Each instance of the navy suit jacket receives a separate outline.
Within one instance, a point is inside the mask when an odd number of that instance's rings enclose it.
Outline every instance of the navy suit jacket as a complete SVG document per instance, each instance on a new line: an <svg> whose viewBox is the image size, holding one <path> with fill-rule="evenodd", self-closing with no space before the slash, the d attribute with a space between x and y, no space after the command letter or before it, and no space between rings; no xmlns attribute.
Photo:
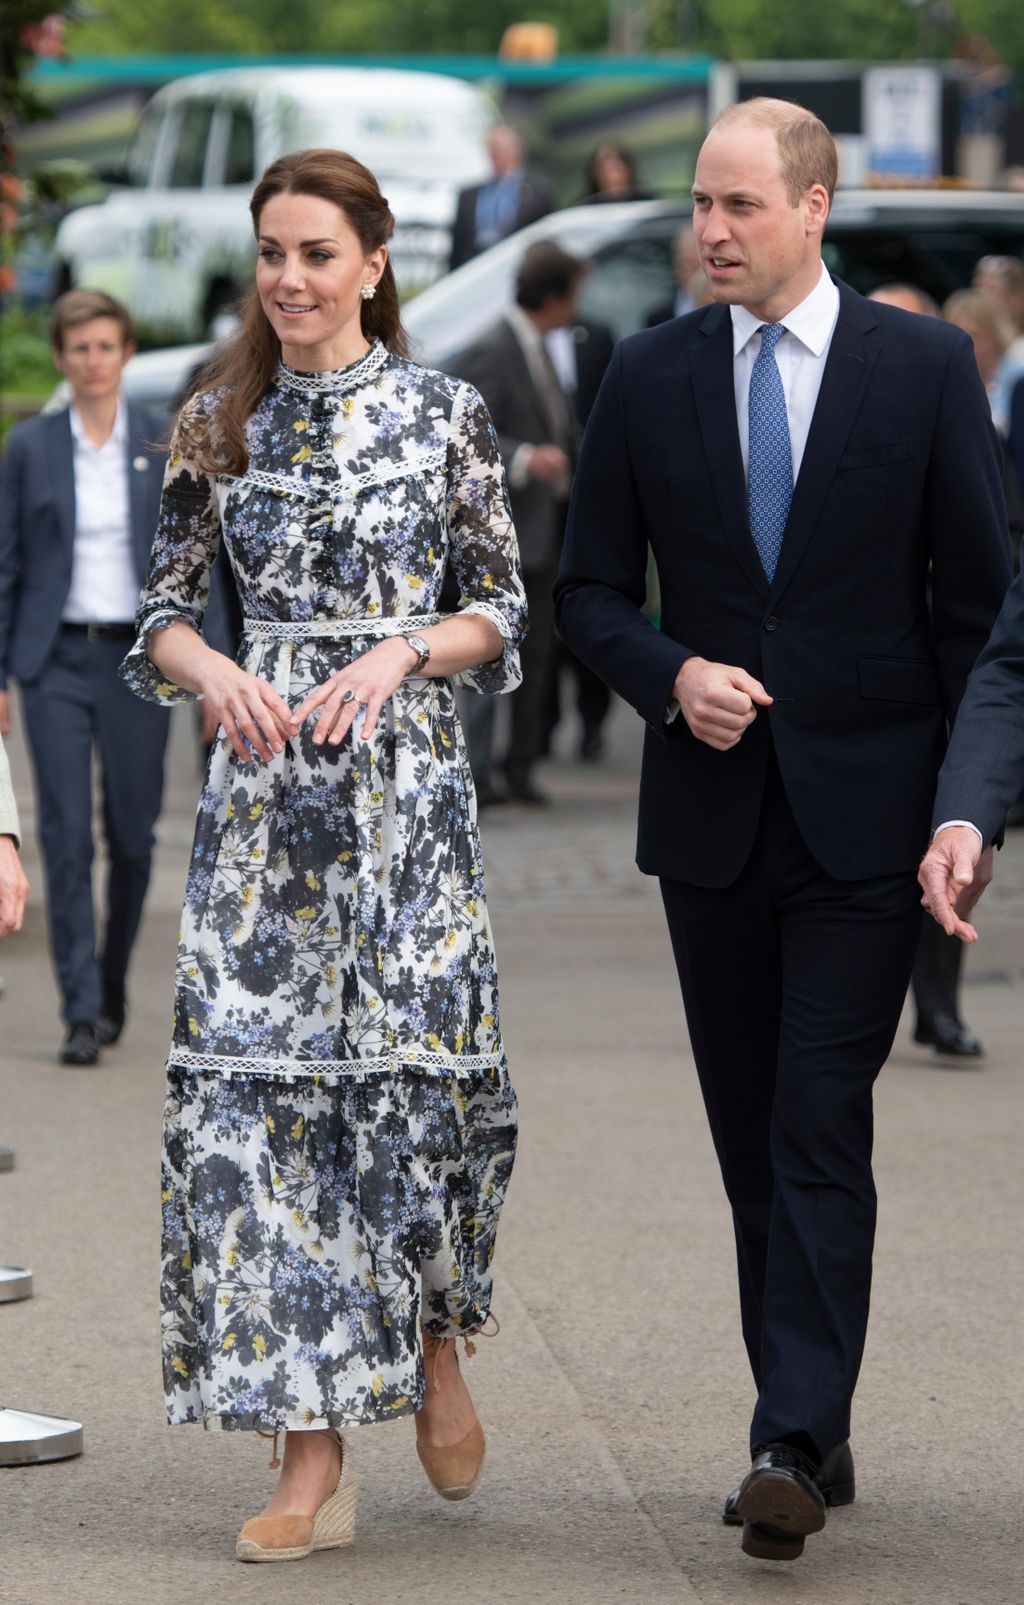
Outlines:
<svg viewBox="0 0 1024 1605"><path fill-rule="evenodd" d="M71 581L75 518L73 444L68 410L24 421L12 430L0 469L0 689L6 686L8 674L29 683L41 673L54 649ZM133 554L140 592L145 581L158 517L165 451L155 444L167 430L156 417L128 402L127 407L128 442L126 455Z"/></svg>
<svg viewBox="0 0 1024 1605"><path fill-rule="evenodd" d="M935 782L951 720L1010 580L1009 541L998 446L968 337L943 323L868 302L840 283L840 308L774 578L767 581L750 535L734 393L731 317L717 304L630 337L618 347L587 429L576 477L556 597L558 628L573 650L639 711L648 724L641 781L638 863L647 872L707 887L730 885L746 863L758 827L765 774L773 745L792 811L813 856L834 878L855 880L913 870L927 842ZM697 740L681 718L664 723L677 672L690 654L744 668L763 682L776 703L724 754ZM642 612L649 547L658 567L663 612L659 631Z"/></svg>

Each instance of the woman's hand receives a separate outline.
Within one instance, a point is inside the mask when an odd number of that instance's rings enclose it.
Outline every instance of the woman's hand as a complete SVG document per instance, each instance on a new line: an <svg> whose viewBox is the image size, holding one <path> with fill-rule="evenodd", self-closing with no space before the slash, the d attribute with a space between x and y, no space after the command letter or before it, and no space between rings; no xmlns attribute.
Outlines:
<svg viewBox="0 0 1024 1605"><path fill-rule="evenodd" d="M0 937L21 929L25 903L29 888L13 837L0 835Z"/></svg>
<svg viewBox="0 0 1024 1605"><path fill-rule="evenodd" d="M359 733L364 742L374 733L384 703L395 693L419 656L404 638L395 636L385 639L317 687L295 711L294 717L298 726L318 708L322 710L313 733L313 743L318 746L327 741L336 746L344 739L360 711L365 713Z"/></svg>
<svg viewBox="0 0 1024 1605"><path fill-rule="evenodd" d="M211 650L195 674L196 688L203 695L206 707L224 729L236 753L245 761L254 753L266 762L283 750L285 742L297 734L300 722L277 691L265 680L244 671L229 657Z"/></svg>

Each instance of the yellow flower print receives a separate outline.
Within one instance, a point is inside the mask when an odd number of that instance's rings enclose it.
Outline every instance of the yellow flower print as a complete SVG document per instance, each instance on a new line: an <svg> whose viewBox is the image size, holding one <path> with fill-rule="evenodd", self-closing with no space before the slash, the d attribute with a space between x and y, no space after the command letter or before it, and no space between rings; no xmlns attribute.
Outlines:
<svg viewBox="0 0 1024 1605"><path fill-rule="evenodd" d="M299 464L309 459L312 454L311 448L308 444L304 444L291 458L292 464Z"/></svg>
<svg viewBox="0 0 1024 1605"><path fill-rule="evenodd" d="M186 1364L179 1356L174 1356L171 1361L172 1368L181 1376L187 1379L190 1373Z"/></svg>
<svg viewBox="0 0 1024 1605"><path fill-rule="evenodd" d="M237 1339L237 1334L233 1333L228 1333L225 1337L222 1343L222 1350L229 1351L236 1345Z"/></svg>
<svg viewBox="0 0 1024 1605"><path fill-rule="evenodd" d="M314 919L316 915L316 909L310 905L301 909L297 910L295 916L298 920L306 922Z"/></svg>
<svg viewBox="0 0 1024 1605"><path fill-rule="evenodd" d="M304 878L306 883L309 888L315 891L319 891L322 887L322 883L312 871L307 871Z"/></svg>
<svg viewBox="0 0 1024 1605"><path fill-rule="evenodd" d="M272 1133L276 1133L276 1123L272 1115L266 1115L266 1125L268 1130Z"/></svg>
<svg viewBox="0 0 1024 1605"><path fill-rule="evenodd" d="M423 580L421 576L410 574L405 576L409 588L415 590L421 588L423 584Z"/></svg>
<svg viewBox="0 0 1024 1605"><path fill-rule="evenodd" d="M331 988L336 983L337 977L337 968L331 964L325 967L324 975L326 984Z"/></svg>
<svg viewBox="0 0 1024 1605"><path fill-rule="evenodd" d="M266 1341L262 1334L256 1334L253 1339L253 1349L259 1359L264 1359L266 1354Z"/></svg>
<svg viewBox="0 0 1024 1605"><path fill-rule="evenodd" d="M304 1131L304 1116L300 1114L291 1129L290 1135L293 1140L298 1141L302 1139Z"/></svg>
<svg viewBox="0 0 1024 1605"><path fill-rule="evenodd" d="M297 419L292 426L293 430L298 433L308 431L310 426L308 420L302 419Z"/></svg>
<svg viewBox="0 0 1024 1605"><path fill-rule="evenodd" d="M261 817L264 811L264 804L261 802L254 805L249 812L249 819L254 822Z"/></svg>
<svg viewBox="0 0 1024 1605"><path fill-rule="evenodd" d="M233 1269L239 1264L239 1255L236 1247L233 1246L226 1254L226 1263L229 1268Z"/></svg>
<svg viewBox="0 0 1024 1605"><path fill-rule="evenodd" d="M374 1398L379 1398L383 1388L383 1373L379 1372L374 1375L371 1385L372 1391Z"/></svg>
<svg viewBox="0 0 1024 1605"><path fill-rule="evenodd" d="M482 584L485 590L494 590L494 581L492 576L488 573L482 577Z"/></svg>
<svg viewBox="0 0 1024 1605"><path fill-rule="evenodd" d="M346 396L342 402L342 413L347 418L351 418L355 411L356 402L354 396Z"/></svg>
<svg viewBox="0 0 1024 1605"><path fill-rule="evenodd" d="M194 1016L188 1016L188 1027L191 1036L198 1037L199 1033L199 1026L198 1022Z"/></svg>

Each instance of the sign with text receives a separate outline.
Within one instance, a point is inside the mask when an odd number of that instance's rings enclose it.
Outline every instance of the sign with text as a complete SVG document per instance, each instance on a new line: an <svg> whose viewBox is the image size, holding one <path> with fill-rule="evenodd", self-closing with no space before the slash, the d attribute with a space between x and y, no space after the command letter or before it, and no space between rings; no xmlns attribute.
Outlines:
<svg viewBox="0 0 1024 1605"><path fill-rule="evenodd" d="M863 80L863 125L867 148L867 168L871 175L907 179L930 179L939 176L941 165L941 80L939 70L922 66L881 66L866 69Z"/></svg>

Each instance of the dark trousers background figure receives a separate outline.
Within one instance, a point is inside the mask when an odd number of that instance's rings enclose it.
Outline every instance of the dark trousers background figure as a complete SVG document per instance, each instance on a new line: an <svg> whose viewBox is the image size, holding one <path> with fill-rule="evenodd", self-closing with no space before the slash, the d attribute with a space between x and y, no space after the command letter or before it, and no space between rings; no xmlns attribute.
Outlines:
<svg viewBox="0 0 1024 1605"><path fill-rule="evenodd" d="M549 677L556 646L553 616L553 588L557 563L553 563L524 569L523 576L529 614L529 631L520 648L522 683L514 692L500 697L468 694L460 699L461 716L471 768L478 793L485 800L497 791L495 770L502 769L511 797L521 796L533 789L533 771L544 744ZM499 760L495 753L495 723L498 700L508 704L509 730L503 757Z"/></svg>
<svg viewBox="0 0 1024 1605"><path fill-rule="evenodd" d="M774 759L770 762L757 839L746 866L731 887L710 890L663 879L661 884L697 1069L735 1226L743 1335L758 1391L750 1446L788 1439L820 1461L849 1436L851 1403L865 1341L876 1208L871 1162L873 1124L872 1087L895 1036L922 921L913 873L849 882L834 880L813 859L793 818Z"/></svg>
<svg viewBox="0 0 1024 1605"><path fill-rule="evenodd" d="M47 884L47 911L51 948L66 1021L97 1021L107 999L123 993L132 947L138 930L150 875L154 830L161 806L164 754L169 725L169 712L142 702L116 678L127 649L128 641L90 641L85 634L62 630L56 648L38 679L21 687L26 733L34 770L39 830ZM98 946L92 890L93 835L92 802L93 747L98 751L102 781L104 833L109 854L104 935Z"/></svg>

